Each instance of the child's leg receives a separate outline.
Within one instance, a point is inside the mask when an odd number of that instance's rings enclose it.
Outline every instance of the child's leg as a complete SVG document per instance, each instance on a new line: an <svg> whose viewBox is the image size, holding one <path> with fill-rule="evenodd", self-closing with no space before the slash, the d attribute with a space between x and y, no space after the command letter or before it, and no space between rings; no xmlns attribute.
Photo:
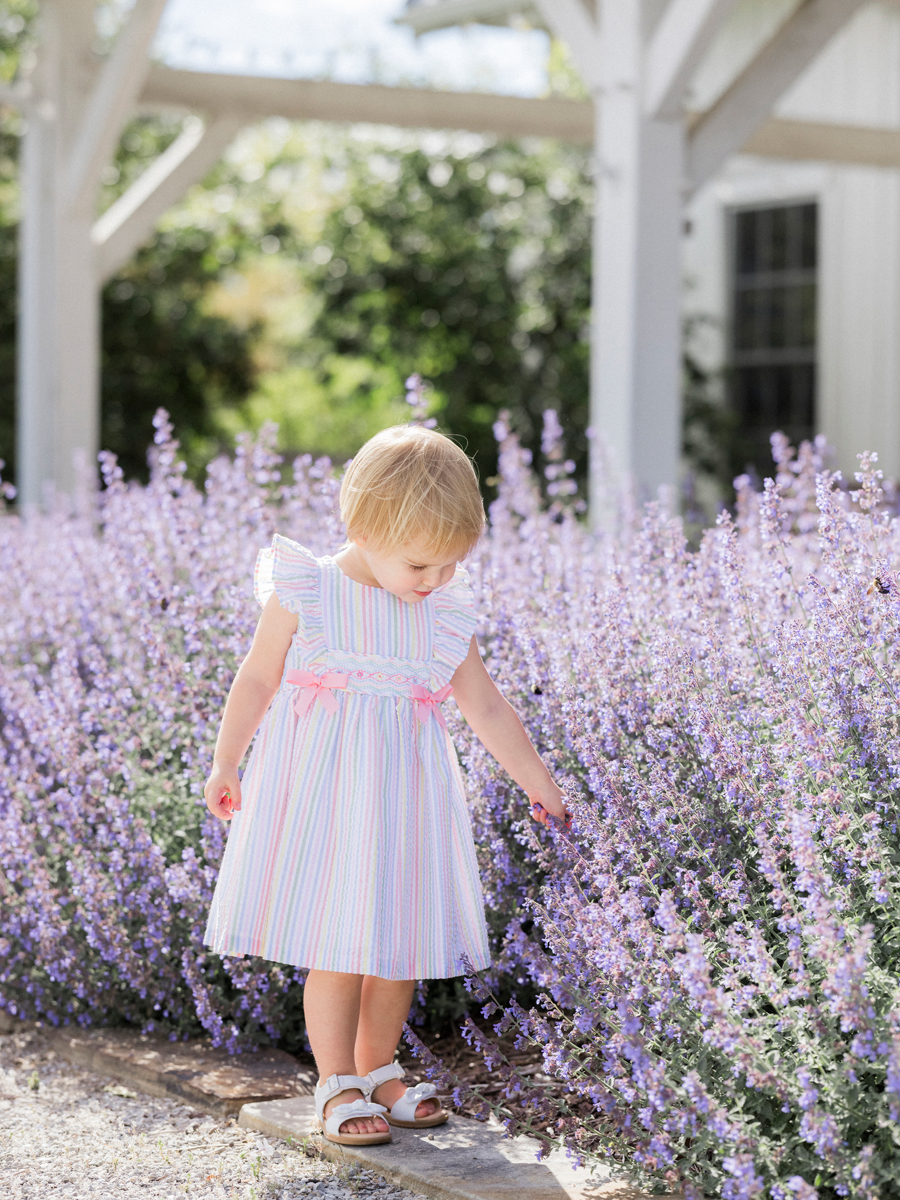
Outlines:
<svg viewBox="0 0 900 1200"><path fill-rule="evenodd" d="M357 1037L363 976L311 969L304 987L304 1009L307 1033L315 1059L321 1083L332 1075L358 1075L353 1052ZM340 1128L341 1133L363 1133L384 1132L388 1127L381 1116L358 1118L343 1123ZM325 1105L326 1117L338 1103L350 1103L363 1095L354 1089L339 1094Z"/></svg>
<svg viewBox="0 0 900 1200"><path fill-rule="evenodd" d="M362 980L355 1051L357 1073L364 1076L373 1069L393 1062L396 1049L412 1003L415 981L393 981L366 975ZM406 1086L400 1079L388 1080L374 1090L372 1100L390 1109L403 1094ZM434 1099L428 1099L417 1105L416 1114L417 1118L423 1118L438 1110L440 1104Z"/></svg>

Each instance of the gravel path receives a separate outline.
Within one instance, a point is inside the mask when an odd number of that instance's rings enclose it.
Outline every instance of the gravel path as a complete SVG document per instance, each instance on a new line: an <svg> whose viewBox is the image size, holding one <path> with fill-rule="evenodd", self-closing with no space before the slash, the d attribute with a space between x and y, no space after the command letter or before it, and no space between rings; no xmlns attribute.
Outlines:
<svg viewBox="0 0 900 1200"><path fill-rule="evenodd" d="M237 1127L234 1121L210 1117L171 1100L147 1097L60 1060L37 1030L0 1036L0 1177L3 1196L22 1200L155 1200L188 1196L193 1200L376 1200L418 1200L412 1193L399 1189L368 1171L355 1167L339 1167L305 1153L303 1148Z"/></svg>

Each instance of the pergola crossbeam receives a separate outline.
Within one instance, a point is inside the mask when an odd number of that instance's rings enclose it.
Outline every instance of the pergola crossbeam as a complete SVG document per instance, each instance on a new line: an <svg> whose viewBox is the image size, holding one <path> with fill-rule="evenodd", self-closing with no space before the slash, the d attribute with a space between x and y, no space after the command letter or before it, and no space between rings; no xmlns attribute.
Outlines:
<svg viewBox="0 0 900 1200"><path fill-rule="evenodd" d="M235 116L219 116L207 124L195 117L188 119L181 134L110 207L95 223L92 230L92 239L96 248L97 283L103 284L123 266L150 235L160 218L182 198L187 189L208 173L245 123Z"/></svg>
<svg viewBox="0 0 900 1200"><path fill-rule="evenodd" d="M644 90L645 110L648 117L673 117L681 114L686 89L691 78L721 26L737 6L738 0L670 0L646 50Z"/></svg>
<svg viewBox="0 0 900 1200"><path fill-rule="evenodd" d="M776 103L846 23L869 0L805 0L763 47L746 68L695 126L689 139L687 173L689 184L694 191L712 177L731 154L740 150L762 124Z"/></svg>
<svg viewBox="0 0 900 1200"><path fill-rule="evenodd" d="M277 115L296 120L315 120L437 129L457 129L506 136L546 136L576 144L593 144L596 106L590 101L507 97L488 93L463 93L409 88L261 78L222 74L204 74L198 81L196 73L152 66L139 102L145 107L209 113L233 119L238 126ZM769 156L888 167L900 165L900 129L844 125L770 118L762 123L736 151ZM707 118L705 113L692 116L695 129Z"/></svg>
<svg viewBox="0 0 900 1200"><path fill-rule="evenodd" d="M75 211L90 211L95 201L96 191L102 171L111 158L122 129L130 117L149 65L147 55L167 0L136 0L130 15L101 71L89 98L69 155L62 191L62 202Z"/></svg>
<svg viewBox="0 0 900 1200"><path fill-rule="evenodd" d="M900 129L882 128L776 119L764 123L744 145L742 152L761 156L803 161L815 161L856 166L868 166L892 169L900 169Z"/></svg>
<svg viewBox="0 0 900 1200"><path fill-rule="evenodd" d="M492 94L298 80L192 72L152 66L139 99L142 106L237 116L247 124L276 114L290 119L362 122L414 128L461 129L509 137L543 136L590 144L593 136L593 115L590 103L559 98L536 99Z"/></svg>

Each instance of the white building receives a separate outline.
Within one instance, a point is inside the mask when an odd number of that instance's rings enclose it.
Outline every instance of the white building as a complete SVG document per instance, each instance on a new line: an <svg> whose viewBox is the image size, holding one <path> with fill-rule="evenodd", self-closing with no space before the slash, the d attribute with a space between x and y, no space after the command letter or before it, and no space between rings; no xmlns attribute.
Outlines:
<svg viewBox="0 0 900 1200"><path fill-rule="evenodd" d="M825 433L845 473L854 471L858 452L875 448L886 476L900 480L900 171L890 142L900 143L900 7L873 3L856 14L775 106L775 115L783 120L848 127L849 146L832 145L829 153L863 157L869 129L887 131L877 144L891 167L734 155L688 204L684 257L686 311L715 318L715 330L707 348L710 365L732 367L731 393L746 427L756 424L763 434L775 427ZM780 0L753 0L697 74L690 103L703 109L772 10L786 7Z"/></svg>

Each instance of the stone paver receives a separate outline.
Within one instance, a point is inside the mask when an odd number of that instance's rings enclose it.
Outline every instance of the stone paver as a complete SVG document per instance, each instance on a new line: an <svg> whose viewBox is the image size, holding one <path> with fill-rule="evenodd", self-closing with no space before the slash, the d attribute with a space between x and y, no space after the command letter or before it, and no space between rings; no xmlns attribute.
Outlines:
<svg viewBox="0 0 900 1200"><path fill-rule="evenodd" d="M97 1200L189 1196L205 1200L261 1200L262 1196L319 1200L351 1200L355 1195L380 1200L413 1200L408 1191L437 1200L635 1200L642 1195L608 1170L575 1169L560 1151L538 1163L534 1141L505 1139L501 1127L453 1115L447 1125L424 1131L394 1129L392 1144L367 1147L335 1147L314 1131L313 1073L284 1052L271 1050L233 1057L202 1042L173 1043L129 1030L42 1030L7 1018L0 1021L0 1038L0 1178L10 1181L10 1195L23 1200Z"/></svg>
<svg viewBox="0 0 900 1200"><path fill-rule="evenodd" d="M215 1115L236 1116L244 1102L310 1094L315 1083L315 1076L284 1051L269 1049L250 1054L230 1055L223 1049L213 1049L200 1040L183 1043L169 1041L163 1036L145 1036L132 1029L80 1029L71 1027L47 1028L44 1033L57 1053L74 1064L118 1079L151 1095L172 1097Z"/></svg>
<svg viewBox="0 0 900 1200"><path fill-rule="evenodd" d="M422 1131L393 1128L391 1144L366 1147L339 1147L318 1138L323 1153L338 1161L369 1167L397 1184L438 1200L588 1200L592 1197L626 1200L639 1196L624 1179L613 1177L608 1169L600 1168L592 1175L584 1168L575 1169L563 1154L557 1151L538 1163L535 1143L527 1139L506 1139L500 1126L451 1115L447 1125ZM315 1112L312 1096L244 1105L239 1116L239 1125L272 1136L304 1138L314 1129Z"/></svg>

